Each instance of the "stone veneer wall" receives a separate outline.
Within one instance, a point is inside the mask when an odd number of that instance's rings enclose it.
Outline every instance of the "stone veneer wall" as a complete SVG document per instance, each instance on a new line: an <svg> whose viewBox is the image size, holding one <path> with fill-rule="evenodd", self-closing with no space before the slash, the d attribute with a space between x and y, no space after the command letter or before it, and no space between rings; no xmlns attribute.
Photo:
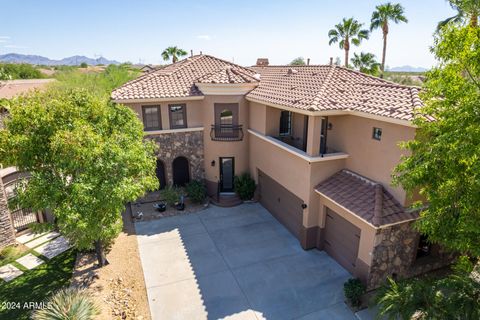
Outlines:
<svg viewBox="0 0 480 320"><path fill-rule="evenodd" d="M432 245L431 255L417 259L416 258L417 249L420 236L418 232L413 229L413 221L407 222L380 229L377 232L372 257L372 263L367 282L367 288L372 289L377 288L384 284L387 277L395 274L399 278L408 278L446 266L452 263L455 254L444 250L436 245Z"/></svg>
<svg viewBox="0 0 480 320"><path fill-rule="evenodd" d="M9 210L7 204L7 200L2 182L0 178L0 249L15 242L15 234L10 217Z"/></svg>
<svg viewBox="0 0 480 320"><path fill-rule="evenodd" d="M149 135L145 137L154 141L160 147L157 153L158 158L164 162L166 179L167 186L173 184L173 175L172 164L175 158L182 156L188 159L190 170L190 180L203 180L205 176L204 171L204 154L203 131L191 131L187 132L182 132L166 133L155 135Z"/></svg>

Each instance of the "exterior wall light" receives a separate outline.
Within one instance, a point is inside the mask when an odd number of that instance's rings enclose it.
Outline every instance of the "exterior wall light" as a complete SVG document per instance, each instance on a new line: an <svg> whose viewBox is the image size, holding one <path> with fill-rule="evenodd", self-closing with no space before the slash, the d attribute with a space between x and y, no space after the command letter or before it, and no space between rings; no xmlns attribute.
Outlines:
<svg viewBox="0 0 480 320"><path fill-rule="evenodd" d="M304 203L301 205L302 209L306 209L307 208L307 204Z"/></svg>
<svg viewBox="0 0 480 320"><path fill-rule="evenodd" d="M211 166L214 167L216 162L214 161L216 160L212 160L211 162Z"/></svg>

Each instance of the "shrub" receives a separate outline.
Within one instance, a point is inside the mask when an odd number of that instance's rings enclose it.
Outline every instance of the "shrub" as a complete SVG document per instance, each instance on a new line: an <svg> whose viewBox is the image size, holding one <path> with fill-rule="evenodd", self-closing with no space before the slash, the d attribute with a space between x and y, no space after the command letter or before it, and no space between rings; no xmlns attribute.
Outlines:
<svg viewBox="0 0 480 320"><path fill-rule="evenodd" d="M201 203L205 200L206 194L206 189L203 183L199 181L195 180L193 180L186 185L186 192L190 199L195 203Z"/></svg>
<svg viewBox="0 0 480 320"><path fill-rule="evenodd" d="M83 62L80 64L80 68L87 68L88 66L89 65L85 62Z"/></svg>
<svg viewBox="0 0 480 320"><path fill-rule="evenodd" d="M168 186L159 192L162 199L163 200L169 205L172 206L179 201L180 195L180 190L176 187L172 186Z"/></svg>
<svg viewBox="0 0 480 320"><path fill-rule="evenodd" d="M36 320L73 319L78 320L87 320L94 319L95 316L99 314L99 310L90 294L86 291L73 288L67 288L59 291L53 296L49 300L46 308L35 311L32 318Z"/></svg>
<svg viewBox="0 0 480 320"><path fill-rule="evenodd" d="M361 298L364 293L366 292L366 288L362 282L357 278L352 278L345 282L344 285L344 292L345 296L352 306L356 307L360 306L361 302Z"/></svg>
<svg viewBox="0 0 480 320"><path fill-rule="evenodd" d="M250 200L253 198L256 187L255 182L250 176L248 173L245 173L240 176L236 176L234 180L234 183L235 189L237 193L242 200Z"/></svg>

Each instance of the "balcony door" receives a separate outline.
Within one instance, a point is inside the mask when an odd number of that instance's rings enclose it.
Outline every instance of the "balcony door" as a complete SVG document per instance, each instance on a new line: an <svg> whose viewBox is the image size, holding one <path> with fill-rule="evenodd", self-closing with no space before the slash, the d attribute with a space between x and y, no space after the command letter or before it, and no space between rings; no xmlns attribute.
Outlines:
<svg viewBox="0 0 480 320"><path fill-rule="evenodd" d="M233 192L234 190L234 158L232 157L224 157L220 158L220 191L223 192Z"/></svg>
<svg viewBox="0 0 480 320"><path fill-rule="evenodd" d="M230 138L234 138L238 137L238 130L234 130L238 124L238 120L239 106L237 103L214 103L215 123L215 136L218 137Z"/></svg>

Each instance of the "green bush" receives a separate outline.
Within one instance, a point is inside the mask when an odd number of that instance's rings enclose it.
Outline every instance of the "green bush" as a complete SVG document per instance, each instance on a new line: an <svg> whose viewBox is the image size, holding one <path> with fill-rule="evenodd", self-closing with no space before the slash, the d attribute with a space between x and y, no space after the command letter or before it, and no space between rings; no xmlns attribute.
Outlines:
<svg viewBox="0 0 480 320"><path fill-rule="evenodd" d="M99 314L99 310L90 294L86 291L73 288L67 288L59 291L48 301L46 308L40 309L34 313L32 318L35 320L47 320L64 319L87 320L94 319L95 316Z"/></svg>
<svg viewBox="0 0 480 320"><path fill-rule="evenodd" d="M85 62L83 62L80 64L80 68L87 68L88 66L89 65Z"/></svg>
<svg viewBox="0 0 480 320"><path fill-rule="evenodd" d="M366 288L362 282L357 278L352 278L345 282L344 285L344 292L345 296L352 306L356 307L360 306L361 302L361 298L364 293L366 292Z"/></svg>
<svg viewBox="0 0 480 320"><path fill-rule="evenodd" d="M168 205L172 206L179 201L179 200L181 193L178 187L168 186L161 190L160 192L161 200L164 200Z"/></svg>
<svg viewBox="0 0 480 320"><path fill-rule="evenodd" d="M35 79L44 78L44 75L35 67L29 64L24 64L4 63L0 63L0 80L28 79Z"/></svg>
<svg viewBox="0 0 480 320"><path fill-rule="evenodd" d="M199 181L195 180L193 180L186 185L186 192L190 199L195 203L201 203L205 200L206 194L206 189L203 183Z"/></svg>
<svg viewBox="0 0 480 320"><path fill-rule="evenodd" d="M234 180L235 191L236 191L239 196L242 200L250 200L253 198L256 187L255 182L250 176L248 173L245 173L240 176L236 176Z"/></svg>

